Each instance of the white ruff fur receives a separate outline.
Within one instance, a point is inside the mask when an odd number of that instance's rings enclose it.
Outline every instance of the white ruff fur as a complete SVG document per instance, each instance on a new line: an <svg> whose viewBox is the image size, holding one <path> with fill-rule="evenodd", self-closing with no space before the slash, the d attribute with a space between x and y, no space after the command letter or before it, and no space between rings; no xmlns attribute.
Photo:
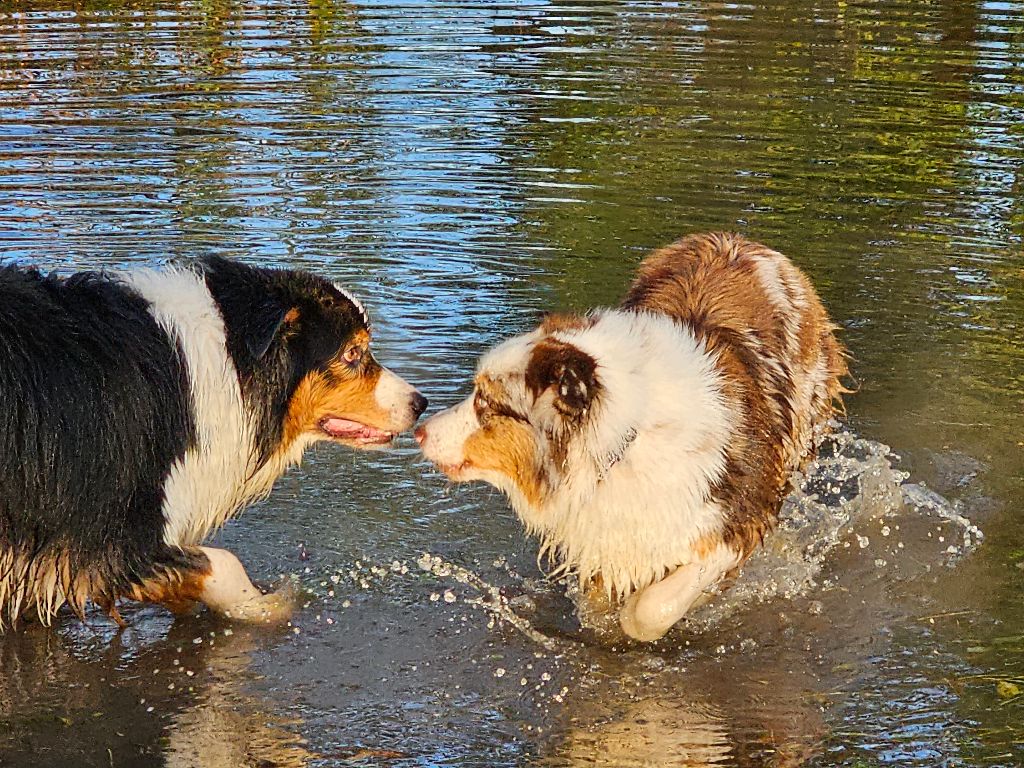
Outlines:
<svg viewBox="0 0 1024 768"><path fill-rule="evenodd" d="M713 358L688 330L661 315L605 310L585 329L556 332L551 338L570 343L594 358L600 390L588 431L573 438L564 466L554 468L560 482L539 507L530 504L510 477L495 471L467 470L461 479L482 479L504 491L529 532L541 538L541 549L561 562L560 570L576 573L583 582L600 572L606 588L621 597L661 579L669 570L698 558L693 545L720 532L724 512L708 498L711 486L723 475L725 450L734 423L727 403L723 401L720 375ZM427 422L429 437L423 448L428 458L442 465L459 466L464 460L464 442L480 425L470 398ZM543 335L537 331L505 342L480 360L479 374L510 382L521 381L533 348ZM537 404L552 396L544 393Z"/></svg>
<svg viewBox="0 0 1024 768"><path fill-rule="evenodd" d="M588 329L554 334L591 355L597 362L596 377L602 388L597 416L583 440L573 445L564 482L542 508L516 507L527 528L541 538L541 552L550 550L584 581L600 572L607 588L621 597L661 579L669 570L697 558L691 547L703 537L720 533L723 511L708 499L710 490L725 469L725 449L733 424L721 393L720 376L711 357L688 331L662 315L607 311ZM636 438L623 449L624 437L635 430ZM609 467L610 457L622 450L621 459Z"/></svg>
<svg viewBox="0 0 1024 768"><path fill-rule="evenodd" d="M196 431L196 445L173 465L164 486L164 542L173 547L197 546L206 536L251 501L266 496L279 475L290 465L298 463L308 441L300 438L286 452L257 470L254 424L244 406L237 371L227 351L224 324L218 308L200 275L185 269L141 270L120 277L151 304L150 313L181 349L191 385L192 412Z"/></svg>

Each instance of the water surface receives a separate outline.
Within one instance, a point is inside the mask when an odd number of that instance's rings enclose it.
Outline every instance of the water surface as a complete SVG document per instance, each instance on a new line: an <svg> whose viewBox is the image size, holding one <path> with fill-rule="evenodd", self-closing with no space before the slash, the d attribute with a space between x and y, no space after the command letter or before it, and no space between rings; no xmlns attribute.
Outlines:
<svg viewBox="0 0 1024 768"><path fill-rule="evenodd" d="M0 639L0 763L13 766L464 765L1014 766L1024 763L1024 689L1024 541L1020 503L1024 457L1024 4L1019 2L741 3L665 2L426 2L302 0L0 3L0 253L64 271L222 253L257 263L313 268L357 290L374 315L378 354L442 405L463 394L477 354L546 311L614 303L645 252L691 230L737 230L789 254L813 278L851 351L859 391L847 398L851 433L899 455L884 461L938 492L986 533L980 547L948 558L943 539L961 530L913 497L903 509L894 477L884 500L850 487L851 521L830 529L837 541L801 594L749 600L682 629L656 649L610 649L579 632L567 599L543 578L504 500L486 487L449 487L420 462L409 440L393 453L362 455L324 446L220 537L262 581L294 573L310 591L310 604L285 632L253 631L204 619L176 623L156 607L130 611L131 628L120 634L100 615ZM479 604L480 589L416 564L424 551L476 573L552 644L542 645Z"/></svg>

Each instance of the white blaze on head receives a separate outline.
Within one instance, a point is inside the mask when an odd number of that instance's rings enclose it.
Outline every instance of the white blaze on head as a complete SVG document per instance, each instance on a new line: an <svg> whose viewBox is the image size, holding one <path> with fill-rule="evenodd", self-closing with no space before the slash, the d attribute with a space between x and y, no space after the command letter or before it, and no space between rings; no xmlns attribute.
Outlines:
<svg viewBox="0 0 1024 768"><path fill-rule="evenodd" d="M473 403L473 395L457 405L433 416L422 425L428 437L422 444L424 456L436 464L448 467L458 467L466 461L465 444L469 437L481 427Z"/></svg>

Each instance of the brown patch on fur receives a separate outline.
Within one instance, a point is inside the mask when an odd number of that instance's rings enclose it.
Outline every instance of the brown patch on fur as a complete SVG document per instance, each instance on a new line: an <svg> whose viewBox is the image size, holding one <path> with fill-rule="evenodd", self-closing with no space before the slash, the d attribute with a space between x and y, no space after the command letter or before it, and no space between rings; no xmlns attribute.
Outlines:
<svg viewBox="0 0 1024 768"><path fill-rule="evenodd" d="M490 402L497 404L507 405L511 399L509 392L504 382L499 378L495 378L485 374L481 374L476 377L474 383L476 391Z"/></svg>
<svg viewBox="0 0 1024 768"><path fill-rule="evenodd" d="M541 321L540 328L545 335L548 335L562 331L570 331L586 329L593 325L593 319L585 315L562 313L546 313Z"/></svg>
<svg viewBox="0 0 1024 768"><path fill-rule="evenodd" d="M642 265L621 306L624 310L643 310L666 314L688 327L716 358L726 399L743 419L727 450L726 470L711 494L726 509L722 541L748 556L773 526L787 489L788 478L811 446L812 430L832 416L837 398L844 390L839 379L848 373L844 353L833 334L834 328L807 277L786 258L762 245L729 233L691 235L653 253ZM762 282L758 264L768 260L778 270L779 287L790 307L780 307ZM811 392L809 403L796 402L799 391L819 369L824 371L824 386Z"/></svg>
<svg viewBox="0 0 1024 768"><path fill-rule="evenodd" d="M510 478L531 505L540 505L543 491L543 476L538 464L532 428L518 421L507 418L497 418L484 424L467 438L463 450L463 454L468 464L479 469L498 472Z"/></svg>
<svg viewBox="0 0 1024 768"><path fill-rule="evenodd" d="M563 468L573 434L583 423L595 400L600 394L601 386L596 376L597 363L592 356L573 345L553 338L547 338L535 344L524 375L526 388L536 401L550 389L553 393L553 406L562 418L562 422L555 428L547 433L548 461L555 467Z"/></svg>
<svg viewBox="0 0 1024 768"><path fill-rule="evenodd" d="M694 556L694 560L707 560L722 544L722 538L718 533L704 535L690 545L690 550ZM686 563L680 564L685 565Z"/></svg>
<svg viewBox="0 0 1024 768"><path fill-rule="evenodd" d="M596 362L592 356L573 345L548 337L535 345L525 372L525 384L535 399L551 387L555 390L555 407L565 416L575 418L588 408L600 389L596 376Z"/></svg>

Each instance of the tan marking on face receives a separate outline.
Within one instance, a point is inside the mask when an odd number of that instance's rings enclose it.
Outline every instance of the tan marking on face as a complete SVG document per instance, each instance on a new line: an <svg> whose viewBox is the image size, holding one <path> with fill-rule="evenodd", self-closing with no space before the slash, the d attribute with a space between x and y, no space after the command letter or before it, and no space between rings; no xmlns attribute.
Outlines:
<svg viewBox="0 0 1024 768"><path fill-rule="evenodd" d="M466 463L475 469L500 473L511 480L531 505L539 505L542 493L542 484L536 454L536 447L531 426L508 418L496 417L471 434L465 442L463 452Z"/></svg>
<svg viewBox="0 0 1024 768"><path fill-rule="evenodd" d="M369 332L365 329L358 329L352 336L348 343L346 344L345 349L358 345L368 349L370 344L371 338Z"/></svg>
<svg viewBox="0 0 1024 768"><path fill-rule="evenodd" d="M334 381L319 371L308 374L300 383L291 399L284 422L282 449L286 449L303 433L319 433L319 422L328 416L353 420L369 426L388 431L391 423L390 414L379 406L374 395L381 372L379 366L365 374L353 374L344 363L337 362L331 365Z"/></svg>
<svg viewBox="0 0 1024 768"><path fill-rule="evenodd" d="M299 384L290 401L285 419L280 451L285 451L304 433L320 434L319 423L326 417L346 418L373 427L388 431L392 420L390 414L377 403L374 392L382 373L381 366L374 364L367 370L353 370L342 358L346 351L359 345L369 354L370 334L364 329L359 329L329 365L329 375L319 371L310 372Z"/></svg>

